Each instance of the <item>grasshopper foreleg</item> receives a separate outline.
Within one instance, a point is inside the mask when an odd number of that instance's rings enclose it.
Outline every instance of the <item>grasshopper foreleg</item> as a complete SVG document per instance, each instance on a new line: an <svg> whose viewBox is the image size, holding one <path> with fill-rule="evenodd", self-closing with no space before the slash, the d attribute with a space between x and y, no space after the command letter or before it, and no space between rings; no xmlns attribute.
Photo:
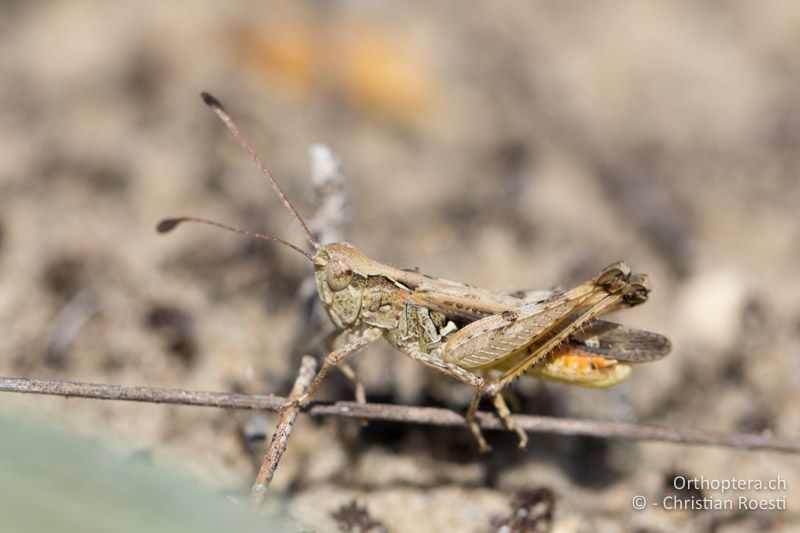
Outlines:
<svg viewBox="0 0 800 533"><path fill-rule="evenodd" d="M383 331L379 328L369 328L363 332L360 336L341 347L327 354L319 371L306 392L295 400L287 403L284 407L288 407L294 405L305 406L316 393L320 385L326 376L330 369L342 363L345 359L364 347L383 336Z"/></svg>

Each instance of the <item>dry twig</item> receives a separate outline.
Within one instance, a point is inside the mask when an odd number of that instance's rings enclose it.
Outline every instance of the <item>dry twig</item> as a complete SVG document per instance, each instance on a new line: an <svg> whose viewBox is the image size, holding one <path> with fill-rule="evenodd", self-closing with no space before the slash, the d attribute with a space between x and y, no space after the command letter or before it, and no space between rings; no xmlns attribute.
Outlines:
<svg viewBox="0 0 800 533"><path fill-rule="evenodd" d="M286 449L288 440L300 409L298 405L292 405L281 412L280 419L264 457L259 473L251 490L250 497L251 503L258 504L262 502L276 470L281 457ZM300 397L308 388L315 375L317 363L313 357L304 355L298 375L289 396L290 401Z"/></svg>
<svg viewBox="0 0 800 533"><path fill-rule="evenodd" d="M321 144L314 144L308 149L311 162L311 180L314 187L316 208L313 216L309 221L309 225L315 237L321 243L341 242L346 240L350 216L350 211L347 205L347 199L344 188L344 176L341 170L341 162L328 146Z"/></svg>
<svg viewBox="0 0 800 533"><path fill-rule="evenodd" d="M720 433L688 428L676 428L612 421L587 420L526 415L514 415L514 421L525 431L532 432L670 442L686 444L720 446L742 449L800 453L800 439L782 438L767 434ZM287 398L270 395L256 395L86 383L57 380L46 380L19 378L0 378L0 391L115 400L244 409L277 410L287 402ZM314 416L333 416L443 426L466 427L465 417L449 409L352 402L337 402L332 404L313 403L303 411ZM504 423L492 413L478 412L481 429L506 430Z"/></svg>

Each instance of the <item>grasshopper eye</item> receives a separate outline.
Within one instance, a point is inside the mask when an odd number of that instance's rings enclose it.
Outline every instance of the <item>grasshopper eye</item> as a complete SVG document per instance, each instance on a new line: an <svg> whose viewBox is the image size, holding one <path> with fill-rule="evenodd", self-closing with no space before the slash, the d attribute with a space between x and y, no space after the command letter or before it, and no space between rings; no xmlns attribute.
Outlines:
<svg viewBox="0 0 800 533"><path fill-rule="evenodd" d="M327 284L332 291L337 292L346 288L350 283L354 274L348 263L344 260L340 258L335 258L330 263L327 270Z"/></svg>

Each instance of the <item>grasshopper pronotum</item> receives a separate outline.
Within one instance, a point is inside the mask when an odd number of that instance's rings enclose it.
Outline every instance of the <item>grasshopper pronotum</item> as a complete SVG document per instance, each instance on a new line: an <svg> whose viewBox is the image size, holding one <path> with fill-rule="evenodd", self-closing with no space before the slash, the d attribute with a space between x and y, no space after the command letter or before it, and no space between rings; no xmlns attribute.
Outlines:
<svg viewBox="0 0 800 533"><path fill-rule="evenodd" d="M625 262L614 263L577 287L563 292L535 291L508 294L487 290L392 267L371 259L346 242L320 244L315 240L309 228L218 100L205 92L202 100L211 107L250 155L281 200L300 225L313 250L313 254L281 239L237 229L214 221L193 217L170 218L159 222L158 232L168 232L182 222L198 222L285 245L303 255L313 264L318 296L334 324L348 342L328 354L307 392L293 403L305 405L314 395L329 370L339 364L355 382L355 377L345 359L381 337L411 358L474 387L475 393L465 418L482 451L490 450L475 417L482 396L492 397L497 412L508 428L518 433L520 448L527 444L527 436L515 423L501 393L508 384L523 375L591 387L610 387L624 380L630 373L630 364L657 360L670 351L669 339L659 334L629 328L596 319L606 313L644 303L651 288L645 274L632 275Z"/></svg>

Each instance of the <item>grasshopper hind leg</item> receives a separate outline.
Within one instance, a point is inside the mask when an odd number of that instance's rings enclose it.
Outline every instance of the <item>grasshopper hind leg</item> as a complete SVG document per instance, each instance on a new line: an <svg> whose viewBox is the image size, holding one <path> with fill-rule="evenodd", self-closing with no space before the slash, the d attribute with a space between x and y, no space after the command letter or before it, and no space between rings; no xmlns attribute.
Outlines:
<svg viewBox="0 0 800 533"><path fill-rule="evenodd" d="M470 430L477 441L481 452L483 453L491 451L492 447L486 441L477 418L477 411L483 394L480 390L476 390L466 415L467 423ZM517 433L519 440L519 448L525 448L528 442L528 437L524 430L512 419L510 410L502 394L497 393L492 396L494 406L498 415L509 430Z"/></svg>
<svg viewBox="0 0 800 533"><path fill-rule="evenodd" d="M525 448L528 442L528 437L526 433L514 420L504 398L501 393L496 393L493 398L493 402L498 415L501 418L508 429L517 433L519 440L518 448Z"/></svg>

